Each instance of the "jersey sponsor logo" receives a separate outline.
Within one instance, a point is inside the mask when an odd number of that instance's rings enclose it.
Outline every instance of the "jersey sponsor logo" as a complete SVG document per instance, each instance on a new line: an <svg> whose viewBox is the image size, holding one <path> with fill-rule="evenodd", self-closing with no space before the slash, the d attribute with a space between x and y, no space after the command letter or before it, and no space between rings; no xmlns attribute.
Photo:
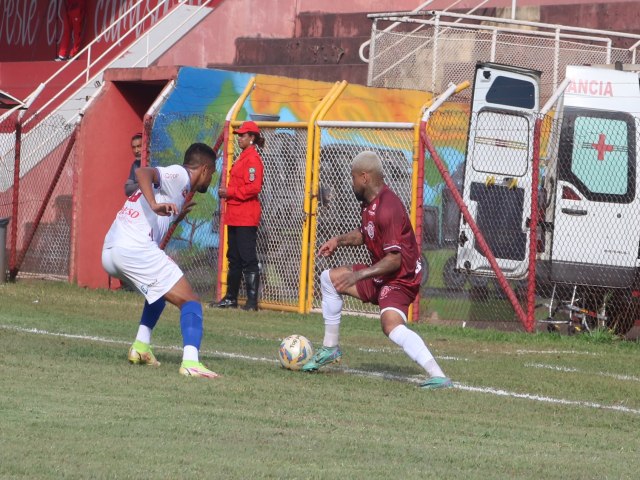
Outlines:
<svg viewBox="0 0 640 480"><path fill-rule="evenodd" d="M250 167L248 171L249 171L249 179L252 183L255 179L256 174L256 170L254 167Z"/></svg>
<svg viewBox="0 0 640 480"><path fill-rule="evenodd" d="M144 294L146 295L151 287L155 286L158 282L158 280L156 280L151 283L147 285L141 284L140 285L140 291Z"/></svg>
<svg viewBox="0 0 640 480"><path fill-rule="evenodd" d="M178 178L178 173L165 172L163 175L164 178L169 179L174 179Z"/></svg>
<svg viewBox="0 0 640 480"><path fill-rule="evenodd" d="M129 217L133 219L137 218L140 214L141 213L137 210L125 206L118 212L118 216L127 217Z"/></svg>
<svg viewBox="0 0 640 480"><path fill-rule="evenodd" d="M369 237L372 239L374 238L375 230L374 225L372 221L369 221L367 225L366 226L366 231Z"/></svg>

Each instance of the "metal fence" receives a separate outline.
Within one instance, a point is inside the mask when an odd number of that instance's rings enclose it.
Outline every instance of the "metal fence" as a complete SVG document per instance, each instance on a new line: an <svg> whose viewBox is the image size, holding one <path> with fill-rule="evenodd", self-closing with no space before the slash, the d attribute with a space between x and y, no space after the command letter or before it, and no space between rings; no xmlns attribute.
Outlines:
<svg viewBox="0 0 640 480"><path fill-rule="evenodd" d="M170 242L166 246L166 253L172 257L181 268L195 291L206 297L215 296L217 286L220 213L220 204L218 194L223 160L222 149L218 156L215 172L208 193L195 195L194 200L197 205L175 230ZM158 114L153 119L153 124L145 127L150 129L149 142L149 164L153 166L165 166L183 163L184 153L191 144L197 142L214 145L224 126L224 118L219 115L190 114L177 112L168 114Z"/></svg>
<svg viewBox="0 0 640 480"><path fill-rule="evenodd" d="M47 116L32 129L24 132L21 124L14 123L11 127L13 132L3 134L2 157L2 172L0 176L1 216L10 217L8 246L10 246L9 267L12 277L18 274L44 276L68 279L71 245L73 176L74 172L74 125L67 124L61 116ZM18 184L14 183L16 168L19 168Z"/></svg>
<svg viewBox="0 0 640 480"><path fill-rule="evenodd" d="M425 188L423 218L423 251L429 265L429 277L423 288L423 317L495 326L515 322L517 318L489 263L489 257L480 242L486 243L524 310L528 307L528 270L535 268L535 318L538 328L577 332L605 326L623 335L631 328L640 314L639 285L637 274L640 229L637 169L638 121L630 114L592 111L566 112L562 118L540 117L540 134L534 137L534 125L515 115L502 117L499 124L444 108L430 119L426 132L439 158L443 161L480 234L474 233L468 220L460 218L460 209L438 172L428 174L434 159L428 152L425 157ZM539 182L532 177L533 148L538 141L540 146ZM538 195L536 231L532 233L532 199L534 191ZM535 254L531 265L529 242L533 242ZM467 152L467 130L472 141ZM498 142L496 137L513 139Z"/></svg>
<svg viewBox="0 0 640 480"><path fill-rule="evenodd" d="M262 217L258 231L257 252L261 270L261 283L260 302L275 307L280 306L297 308L300 302L302 267L303 263L302 248L306 233L306 214L304 210L307 158L307 124L294 127L277 128L261 126L261 132L265 139L265 146L260 150L265 170L263 187L260 197L262 208ZM236 143L235 155L240 154Z"/></svg>
<svg viewBox="0 0 640 480"><path fill-rule="evenodd" d="M631 48L613 47L612 37L622 37L633 42L640 42L640 36L636 35L504 19L442 12L422 12L413 14L373 14L368 16L374 19L371 38L368 78L368 86L425 90L437 94L442 93L450 82L457 83L473 78L476 62L495 62L543 71L541 97L545 101L563 79L566 65L595 65L616 63L631 64L637 62L636 53L638 43ZM389 22L398 22L394 29L387 30Z"/></svg>
<svg viewBox="0 0 640 480"><path fill-rule="evenodd" d="M319 196L316 220L316 233L313 253L325 242L334 236L348 232L360 226L360 205L353 193L351 186L351 161L360 151L369 150L376 151L382 160L386 184L402 199L408 211L410 211L413 197L413 187L412 182L414 153L413 149L414 125L380 125L351 122L343 122L339 124L328 122L320 122L320 157L315 160L320 162L318 185ZM341 248L330 258L315 257L312 307L321 308L321 293L318 279L323 270L343 265L358 264L370 264L371 260L364 246L359 247ZM376 311L374 306L365 304L350 297L344 297L344 311L370 313Z"/></svg>

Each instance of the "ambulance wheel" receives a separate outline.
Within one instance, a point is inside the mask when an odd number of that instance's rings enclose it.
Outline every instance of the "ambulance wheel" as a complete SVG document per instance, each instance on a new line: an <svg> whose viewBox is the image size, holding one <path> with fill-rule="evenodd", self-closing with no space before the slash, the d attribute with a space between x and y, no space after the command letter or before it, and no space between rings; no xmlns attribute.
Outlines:
<svg viewBox="0 0 640 480"><path fill-rule="evenodd" d="M443 269L443 279L445 287L450 290L459 291L463 289L466 282L468 276L466 273L456 270L456 257L452 255L445 263Z"/></svg>

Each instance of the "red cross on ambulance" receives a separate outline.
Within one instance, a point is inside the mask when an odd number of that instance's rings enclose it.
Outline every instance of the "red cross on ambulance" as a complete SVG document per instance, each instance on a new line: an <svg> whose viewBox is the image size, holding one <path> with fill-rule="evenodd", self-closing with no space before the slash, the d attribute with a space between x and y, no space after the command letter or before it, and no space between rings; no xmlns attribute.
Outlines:
<svg viewBox="0 0 640 480"><path fill-rule="evenodd" d="M597 143L592 143L591 145L598 153L598 161L604 161L605 157L605 152L610 152L614 150L614 146L606 143L606 138L605 134L601 133L599 135L599 139Z"/></svg>

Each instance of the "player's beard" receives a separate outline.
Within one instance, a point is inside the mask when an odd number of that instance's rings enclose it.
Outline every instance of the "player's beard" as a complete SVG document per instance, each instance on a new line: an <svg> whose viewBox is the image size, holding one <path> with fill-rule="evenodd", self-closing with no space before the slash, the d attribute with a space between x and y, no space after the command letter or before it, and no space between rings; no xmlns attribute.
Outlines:
<svg viewBox="0 0 640 480"><path fill-rule="evenodd" d="M362 203L363 202L365 201L364 192L360 191L359 193L354 187L353 190L354 195L358 201Z"/></svg>

